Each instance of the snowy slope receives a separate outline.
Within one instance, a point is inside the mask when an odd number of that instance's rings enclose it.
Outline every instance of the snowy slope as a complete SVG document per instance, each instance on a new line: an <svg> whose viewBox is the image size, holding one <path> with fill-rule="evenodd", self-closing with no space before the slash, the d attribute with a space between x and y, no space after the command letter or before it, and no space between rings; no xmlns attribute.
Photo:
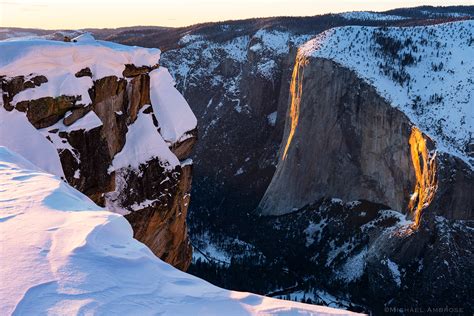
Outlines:
<svg viewBox="0 0 474 316"><path fill-rule="evenodd" d="M446 17L459 18L469 18L473 16L467 13L453 12L434 12L427 10L421 10L420 13L428 18L442 18Z"/></svg>
<svg viewBox="0 0 474 316"><path fill-rule="evenodd" d="M348 20L360 20L365 21L369 20L376 21L392 21L408 19L405 17L395 15L391 15L382 13L363 11L350 11L352 12L348 12L340 13L339 15Z"/></svg>
<svg viewBox="0 0 474 316"><path fill-rule="evenodd" d="M311 38L311 35L292 34L291 32L274 30L260 29L252 36L239 36L225 42L220 42L206 39L201 36L195 35L186 35L181 38L180 43L186 44L186 46L170 53L164 53L163 57L172 75L183 83L184 87L196 85L195 78L201 78L209 75L213 76L212 83L212 87L216 88L223 84L229 95L239 97L239 86L242 75L241 73L237 74L231 78L224 78L220 69L222 61L229 60L237 64L243 64L249 62L249 51L258 56L256 68L251 70L255 73L255 75L270 79L278 69L277 59L288 53L291 46L297 46L302 44Z"/></svg>
<svg viewBox="0 0 474 316"><path fill-rule="evenodd" d="M397 28L383 28L352 26L330 29L303 45L301 49L305 55L331 59L344 66L356 71L358 75L375 87L380 94L409 117L411 121L435 141L438 149L456 155L472 166L474 162L468 155L468 144L473 143L474 127L474 42L474 20L428 26Z"/></svg>
<svg viewBox="0 0 474 316"><path fill-rule="evenodd" d="M100 208L82 194L66 184L57 177L43 172L27 160L4 147L0 147L0 230L1 240L0 255L2 262L0 266L0 315L33 315L111 314L118 315L245 315L253 314L268 315L282 314L287 315L347 315L352 313L335 309L273 299L251 294L224 290L175 269L156 258L148 248L132 238L133 233L131 227L123 217Z"/></svg>

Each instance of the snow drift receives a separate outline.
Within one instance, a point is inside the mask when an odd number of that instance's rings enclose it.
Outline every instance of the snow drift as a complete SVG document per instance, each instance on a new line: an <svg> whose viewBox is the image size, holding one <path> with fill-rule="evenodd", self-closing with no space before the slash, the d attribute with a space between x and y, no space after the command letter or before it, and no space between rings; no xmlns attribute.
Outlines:
<svg viewBox="0 0 474 316"><path fill-rule="evenodd" d="M175 269L159 259L144 245L132 238L132 230L129 224L123 217L100 208L85 196L65 183L56 176L46 173L26 159L4 147L0 147L0 233L2 237L0 251L2 262L0 269L0 314L29 315L115 314L120 315L247 315L251 314L346 315L353 314L346 311L273 299L251 294L224 290Z"/></svg>

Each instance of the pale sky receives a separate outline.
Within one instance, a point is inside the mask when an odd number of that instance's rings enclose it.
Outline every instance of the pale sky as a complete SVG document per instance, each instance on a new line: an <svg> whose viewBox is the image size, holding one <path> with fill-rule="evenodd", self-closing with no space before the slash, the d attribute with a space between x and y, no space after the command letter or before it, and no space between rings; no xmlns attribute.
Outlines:
<svg viewBox="0 0 474 316"><path fill-rule="evenodd" d="M327 13L334 13L357 10L382 11L399 7L410 7L422 5L474 5L474 0L461 1L445 0L424 1L420 0L404 0L400 1L384 0L331 0L327 1L315 0L170 0L166 1L162 0L0 0L0 27L25 27L51 29L58 29L63 28L74 29L93 27L99 28L142 25L169 26L184 26L202 22L218 21L256 17L264 17L288 15L297 16L308 16Z"/></svg>

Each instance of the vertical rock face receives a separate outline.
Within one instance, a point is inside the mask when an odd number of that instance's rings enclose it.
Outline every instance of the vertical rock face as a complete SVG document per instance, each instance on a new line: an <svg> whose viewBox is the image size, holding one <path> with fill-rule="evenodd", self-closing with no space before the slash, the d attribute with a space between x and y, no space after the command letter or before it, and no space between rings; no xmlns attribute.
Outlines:
<svg viewBox="0 0 474 316"><path fill-rule="evenodd" d="M118 78L114 76L110 76L101 79L94 82L94 85L90 92L93 103L93 109L102 122L103 126L101 133L103 138L106 140L110 157L112 157L122 149L125 143L126 127L126 116L122 113L127 113L128 101L126 89L127 89L127 81L122 78ZM132 112L132 107L129 111ZM148 92L144 90L145 94Z"/></svg>
<svg viewBox="0 0 474 316"><path fill-rule="evenodd" d="M163 199L151 206L146 206L139 211L132 212L125 216L130 222L133 228L135 237L146 244L163 260L182 270L186 270L191 262L192 249L188 239L186 225L186 218L187 210L190 200L190 194L192 175L192 165L185 165L172 173L172 180L166 181L170 189L164 189L160 183L164 181L163 175L166 175L160 167L157 162L150 162L151 168L146 168L141 178L135 174L130 174L125 179L127 184L125 190L144 193L144 196L149 200L159 196L162 191L173 193L170 195L166 194Z"/></svg>
<svg viewBox="0 0 474 316"><path fill-rule="evenodd" d="M302 91L297 109L293 107L294 100L290 97L285 130L279 154L280 160L274 176L259 206L259 211L264 215L279 215L291 212L324 197L339 197L346 201L363 199L387 205L394 209L405 212L417 185L416 172L410 152L410 140L413 125L404 113L396 109L382 97L373 87L358 77L356 73L328 59L310 57L307 64L301 70L304 74L296 84ZM463 160L445 153L440 153L436 158L432 176L436 178L436 192L430 202L428 210L449 219L472 219L474 215L474 203L472 195L474 184L472 169ZM435 150L437 145L425 135L421 135L427 142L428 150Z"/></svg>
<svg viewBox="0 0 474 316"><path fill-rule="evenodd" d="M302 90L298 113L292 113L290 106L280 154L281 159L274 176L259 206L262 214L275 215L287 213L311 203L323 197L335 196L347 200L364 199L387 205L400 210L406 207L415 183L414 174L408 142L412 125L404 114L395 109L376 93L375 89L358 78L355 73L329 60L310 58L307 65L303 67L304 76L302 80L296 83ZM285 158L283 151L288 143Z"/></svg>
<svg viewBox="0 0 474 316"><path fill-rule="evenodd" d="M279 154L280 160L274 176L259 206L262 215L279 215L289 213L324 197L337 197L347 201L362 199L386 205L402 212L414 211L413 205L418 204L419 212L415 225L424 211L455 220L470 220L474 218L474 201L471 193L474 189L473 171L466 162L450 154L440 153L435 157L421 157L436 150L436 144L414 126L404 113L396 109L377 92L374 87L363 80L353 71L329 59L309 57L305 64L294 66L301 68L292 81L292 94L297 96L290 97L285 130ZM422 139L425 152L416 152L413 135L414 129ZM430 194L429 200L423 200L422 194ZM432 162L423 167L423 162L429 158ZM426 187L429 183L421 183L423 179L431 182L430 188ZM430 175L420 173L427 168Z"/></svg>
<svg viewBox="0 0 474 316"><path fill-rule="evenodd" d="M135 237L147 245L161 259L185 271L191 262L192 249L187 236L186 216L189 203L192 173L192 161L187 159L190 155L197 138L197 126L180 126L180 130L188 129L183 135L179 135L176 141L164 141L159 130L165 126L172 129L169 117L159 117L154 110L158 108L162 111L173 111L172 104L177 99L169 97L173 89L171 76L157 65L136 67L132 64L122 64L123 55L119 55L119 67L125 68L120 76L114 69L115 75L104 75L104 69L99 75L100 63L72 71L67 69L72 75L70 85L77 84L82 90L77 91L83 95L63 94L37 98L34 89L48 83L51 91L57 90L55 79L48 79L48 75L14 76L15 70L3 70L7 74L0 77L2 90L3 106L7 111L26 112L26 119L57 148L65 180L100 205L124 215L133 227ZM150 82L151 71L162 71L160 86L152 86ZM151 88L160 98L160 104L152 104L150 94ZM76 50L81 54L81 46L76 47L72 43L69 49ZM109 57L113 60L118 57L112 50ZM24 100L26 94L34 97ZM82 87L83 82L89 82Z"/></svg>
<svg viewBox="0 0 474 316"><path fill-rule="evenodd" d="M427 210L427 212L434 212L449 219L464 220L474 220L474 172L466 163L457 157L443 153L438 155L437 159L438 163L437 173L438 181L438 187L434 199Z"/></svg>

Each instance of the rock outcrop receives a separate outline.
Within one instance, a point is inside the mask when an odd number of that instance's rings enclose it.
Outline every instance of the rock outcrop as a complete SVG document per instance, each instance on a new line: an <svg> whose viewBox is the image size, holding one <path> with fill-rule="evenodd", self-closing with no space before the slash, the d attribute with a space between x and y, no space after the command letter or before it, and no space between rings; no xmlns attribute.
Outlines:
<svg viewBox="0 0 474 316"><path fill-rule="evenodd" d="M375 240L371 244L365 260L367 297L371 298L374 311L379 313L383 311L382 306L417 306L427 312L436 308L448 307L460 314L473 312L474 306L469 298L474 284L474 278L471 273L474 256L470 245L474 242L473 221L463 221L451 220L426 212L423 224L416 232L404 228L392 230L386 230ZM360 284L354 287L360 287L365 285ZM358 290L351 288L354 293Z"/></svg>
<svg viewBox="0 0 474 316"><path fill-rule="evenodd" d="M187 209L189 204L192 174L192 161L188 160L197 138L196 126L189 126L189 130L175 142L165 142L159 132L162 125L171 123L156 115L154 108L170 106L166 104L151 104L150 89L175 89L166 86L172 79L166 77L166 69L161 78L168 81L159 88L150 85L150 71L162 71L158 65L140 66L125 63L122 76L118 75L99 76L97 65L89 65L71 73L79 82L90 82L90 87L79 95L62 94L24 100L26 94L18 101L21 93L35 94L34 88L42 88L42 84L50 84L47 74L13 76L14 70L4 70L8 73L0 77L4 109L25 112L27 120L57 148L66 181L98 204L125 215L134 229L134 237L146 244L160 258L180 269L186 270L191 262L192 250L188 239L186 221ZM77 44L71 43L71 49L82 49ZM165 99L168 92L160 92ZM117 57L110 52L112 59Z"/></svg>
<svg viewBox="0 0 474 316"><path fill-rule="evenodd" d="M437 157L438 166L437 170L438 186L434 199L430 205L426 212L441 215L449 219L466 220L474 220L474 172L463 160L445 153L441 153Z"/></svg>
<svg viewBox="0 0 474 316"><path fill-rule="evenodd" d="M299 276L297 290L314 287L314 291L323 288L335 293L347 293L343 297L354 304L349 308L358 310L362 305L362 310L380 314L386 312L385 308L408 307L416 306L421 310L425 310L444 307L457 308L459 313L469 313L474 307L469 298L474 279L469 271L472 267L473 254L470 245L473 241L473 222L452 220L427 212L422 225L418 230L411 229L404 215L383 205L362 200L345 203L337 199L322 199L295 212L275 217L263 217L257 220L252 229L259 231L252 241L257 248L254 254L260 252L274 265L277 261ZM324 300L317 299L313 302L321 304ZM307 291L307 297L311 297L311 291ZM342 297L340 303L344 305Z"/></svg>
<svg viewBox="0 0 474 316"><path fill-rule="evenodd" d="M148 245L161 259L184 271L188 268L192 254L192 249L188 239L186 224L187 209L190 201L190 195L192 175L192 165L183 165L170 175L161 168L158 161L150 161L148 167L143 169L143 174L129 173L123 177L125 185L121 192L134 192L122 202L124 206L132 206L137 199L156 200L150 205L145 205L138 211L131 212L125 216L130 222L134 230L134 237ZM141 195L136 197L132 195Z"/></svg>

